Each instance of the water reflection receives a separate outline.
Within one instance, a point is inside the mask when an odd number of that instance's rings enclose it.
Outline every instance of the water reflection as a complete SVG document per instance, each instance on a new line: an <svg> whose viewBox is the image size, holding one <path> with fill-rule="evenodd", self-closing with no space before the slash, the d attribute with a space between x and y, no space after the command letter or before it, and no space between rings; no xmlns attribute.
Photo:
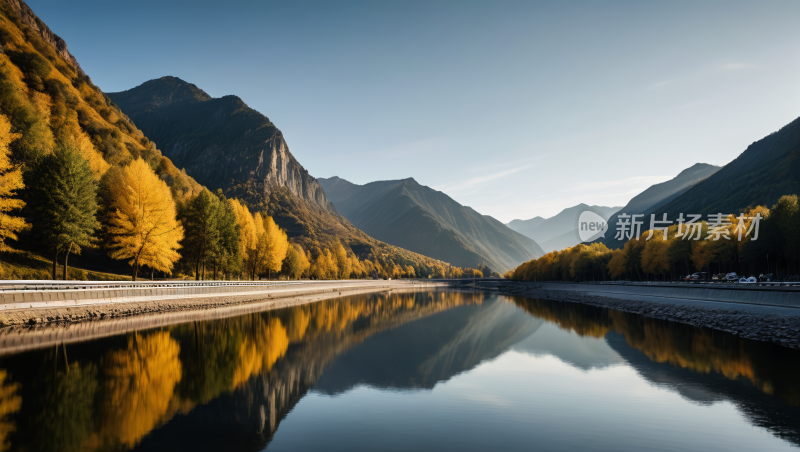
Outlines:
<svg viewBox="0 0 800 452"><path fill-rule="evenodd" d="M40 451L49 450L259 450L268 445L286 416L310 391L336 396L362 386L394 391L428 390L510 351L555 357L583 371L629 365L651 384L675 391L691 403L708 404L723 400L732 401L751 423L799 445L798 353L705 330L577 304L449 291L420 292L364 295L213 321L195 322L0 358L0 450Z"/></svg>

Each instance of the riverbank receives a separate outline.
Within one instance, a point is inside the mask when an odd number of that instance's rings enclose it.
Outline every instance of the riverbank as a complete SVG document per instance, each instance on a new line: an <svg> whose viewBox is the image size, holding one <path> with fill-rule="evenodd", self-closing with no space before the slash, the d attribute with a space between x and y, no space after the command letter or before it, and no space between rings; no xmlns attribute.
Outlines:
<svg viewBox="0 0 800 452"><path fill-rule="evenodd" d="M682 323L701 328L709 328L733 334L748 339L769 342L790 348L800 349L800 308L770 304L766 298L761 297L761 303L751 304L726 300L731 295L720 292L716 301L712 292L705 292L702 297L691 298L691 294L681 298L661 295L654 287L649 295L647 286L639 286L635 292L626 293L619 288L599 288L581 284L566 284L508 281L475 282L476 289L495 290L503 294L568 302L580 303L632 313L647 317Z"/></svg>
<svg viewBox="0 0 800 452"><path fill-rule="evenodd" d="M241 287L233 287L233 292L217 292L226 287L188 288L180 290L192 294L172 294L176 289L139 289L143 294L136 296L108 297L109 289L98 291L107 298L96 297L81 299L77 296L72 296L72 300L63 301L65 293L70 298L69 293L83 295L88 291L74 290L59 290L37 291L36 296L61 300L35 303L16 303L0 311L0 327L65 323L181 311L208 310L253 303L268 303L279 307L286 303L303 303L343 295L372 292L402 288L432 287L436 284L404 280L391 281L375 280L354 280L350 281L301 282L292 284L260 287L247 287L248 291ZM131 292L130 288L122 291Z"/></svg>

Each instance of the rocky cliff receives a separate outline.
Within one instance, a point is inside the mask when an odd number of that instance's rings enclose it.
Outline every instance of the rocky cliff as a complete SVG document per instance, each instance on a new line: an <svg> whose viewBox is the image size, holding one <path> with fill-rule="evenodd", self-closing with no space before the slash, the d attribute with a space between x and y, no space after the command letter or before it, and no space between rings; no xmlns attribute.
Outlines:
<svg viewBox="0 0 800 452"><path fill-rule="evenodd" d="M186 169L187 173L209 188L228 190L245 187L251 192L260 192L266 197L278 189L285 188L291 193L328 211L336 211L327 198L321 186L295 158L290 152L282 133L267 117L247 106L238 96L213 98L196 86L174 77L163 77L143 84L130 90L107 94L177 166Z"/></svg>
<svg viewBox="0 0 800 452"><path fill-rule="evenodd" d="M41 21L26 3L20 0L0 0L0 5L13 11L22 23L37 33L41 39L52 47L81 75L86 76L75 57L70 53L64 40L50 30L48 26Z"/></svg>

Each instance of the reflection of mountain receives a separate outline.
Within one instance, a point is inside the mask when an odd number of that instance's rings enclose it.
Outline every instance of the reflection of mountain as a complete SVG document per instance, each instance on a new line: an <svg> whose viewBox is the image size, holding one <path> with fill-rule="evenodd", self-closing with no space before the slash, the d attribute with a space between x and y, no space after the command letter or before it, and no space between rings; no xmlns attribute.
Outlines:
<svg viewBox="0 0 800 452"><path fill-rule="evenodd" d="M322 374L325 368L339 355L377 334L458 306L480 304L485 296L479 292L421 292L374 294L334 299L311 304L206 322L198 322L71 345L68 350L50 349L3 357L1 375L11 376L2 388L21 388L21 397L27 401L11 418L0 418L0 427L8 425L14 436L9 440L19 450L57 450L68 451L109 450L261 450L268 443L281 421Z"/></svg>
<svg viewBox="0 0 800 452"><path fill-rule="evenodd" d="M537 356L542 355L551 355L574 367L587 370L625 363L624 359L604 341L559 329L555 324L542 322L543 323L534 334L513 346L513 350Z"/></svg>
<svg viewBox="0 0 800 452"><path fill-rule="evenodd" d="M580 362L581 354L574 351L581 348L580 342L597 341L591 348L615 355L633 367L648 381L676 392L688 400L702 404L729 401L739 408L752 424L767 429L777 436L800 445L800 381L797 377L800 366L797 351L741 339L732 335L600 308L578 304L514 297L513 302L532 315L549 321L532 336L515 347L529 349L533 343L535 352L551 354L568 363L578 363L577 367L585 368L586 364ZM555 327L562 330L561 341L547 341L548 329ZM570 346L564 342L575 341L579 336L581 341Z"/></svg>
<svg viewBox="0 0 800 452"><path fill-rule="evenodd" d="M787 404L780 400L765 395L763 391L743 379L732 380L719 373L701 373L667 363L655 362L642 352L630 346L622 335L611 333L606 337L607 344L622 356L643 377L654 384L676 392L688 400L705 405L727 400L737 406L752 425L766 429L784 440L800 445L800 431L796 421L800 416L800 407ZM788 371L792 376L796 377L795 373Z"/></svg>
<svg viewBox="0 0 800 452"><path fill-rule="evenodd" d="M496 301L446 311L399 327L376 336L339 356L316 385L316 389L329 394L344 392L361 383L381 388L433 388L436 384L474 367L483 361L496 357L510 346L533 333L543 322L528 316L520 316L518 309L507 303Z"/></svg>

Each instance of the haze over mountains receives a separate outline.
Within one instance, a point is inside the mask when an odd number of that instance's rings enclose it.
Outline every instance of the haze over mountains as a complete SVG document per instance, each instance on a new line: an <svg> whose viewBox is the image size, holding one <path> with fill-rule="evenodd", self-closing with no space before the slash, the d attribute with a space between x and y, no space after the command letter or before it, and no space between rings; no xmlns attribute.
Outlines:
<svg viewBox="0 0 800 452"><path fill-rule="evenodd" d="M580 204L563 210L558 214L548 219L537 217L527 220L514 220L508 223L507 226L539 243L545 253L564 249L579 244L575 231L575 223L580 213L589 208L598 212L606 219L617 211L620 207L591 206Z"/></svg>
<svg viewBox="0 0 800 452"><path fill-rule="evenodd" d="M328 196L340 213L349 219L352 223L372 236L392 244L461 266L477 267L484 264L496 271L503 272L521 263L544 254L537 242L510 229L494 218L483 215L468 207L461 205L445 194L418 183L412 178L401 180L372 182L364 185L357 185L337 177L318 179Z"/></svg>
<svg viewBox="0 0 800 452"><path fill-rule="evenodd" d="M697 163L678 174L675 178L659 184L655 184L636 196L614 215L609 218L609 229L605 238L597 240L614 250L624 245L624 241L615 239L616 227L618 215L624 213L629 215L640 214L648 214L643 219L649 220L649 213L656 210L685 193L701 181L711 176L721 169L720 167L703 163Z"/></svg>

